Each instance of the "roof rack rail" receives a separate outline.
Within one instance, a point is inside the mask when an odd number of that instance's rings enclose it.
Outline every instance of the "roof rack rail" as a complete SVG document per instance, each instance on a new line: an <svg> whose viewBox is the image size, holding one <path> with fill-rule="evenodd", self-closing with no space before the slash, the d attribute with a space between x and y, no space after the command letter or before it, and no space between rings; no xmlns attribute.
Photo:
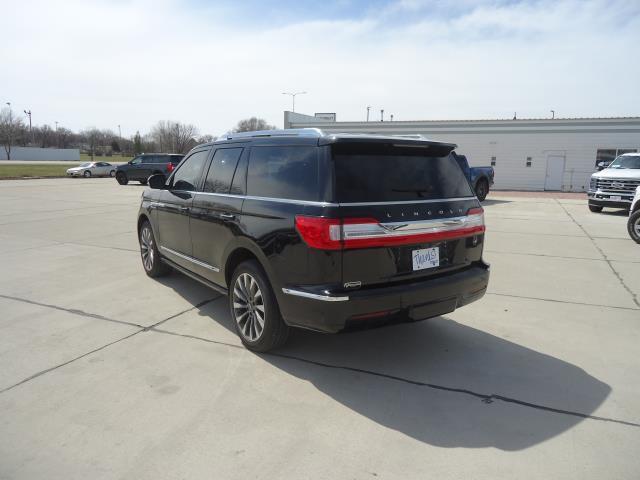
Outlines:
<svg viewBox="0 0 640 480"><path fill-rule="evenodd" d="M397 137L413 139L424 140L429 140L428 137L422 134L396 134L391 136Z"/></svg>
<svg viewBox="0 0 640 480"><path fill-rule="evenodd" d="M240 138L269 137L292 136L321 137L325 134L319 128L301 128L299 129L269 130L253 131L232 133L226 134L226 139L229 140Z"/></svg>

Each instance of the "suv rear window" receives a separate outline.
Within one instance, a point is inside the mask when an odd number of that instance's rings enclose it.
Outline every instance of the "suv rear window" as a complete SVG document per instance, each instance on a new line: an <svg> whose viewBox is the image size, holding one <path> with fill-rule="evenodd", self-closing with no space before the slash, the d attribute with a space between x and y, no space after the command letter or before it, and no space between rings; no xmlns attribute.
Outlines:
<svg viewBox="0 0 640 480"><path fill-rule="evenodd" d="M250 158L247 176L247 194L255 196L300 200L318 200L318 148L303 146L260 146L252 148Z"/></svg>
<svg viewBox="0 0 640 480"><path fill-rule="evenodd" d="M373 145L337 145L333 147L333 154L335 169L336 200L340 202L386 202L465 197L473 195L468 182L456 160L450 156L446 147L433 146L428 148L404 147L371 144Z"/></svg>

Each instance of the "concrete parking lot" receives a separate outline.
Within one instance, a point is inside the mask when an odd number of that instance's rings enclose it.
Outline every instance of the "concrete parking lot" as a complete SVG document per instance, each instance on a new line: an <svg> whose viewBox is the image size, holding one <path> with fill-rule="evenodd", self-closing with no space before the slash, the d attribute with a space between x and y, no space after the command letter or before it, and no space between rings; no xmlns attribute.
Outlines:
<svg viewBox="0 0 640 480"><path fill-rule="evenodd" d="M480 302L428 321L351 334L328 336L298 330L277 354L257 355L243 349L232 330L224 297L177 273L158 281L146 278L140 263L134 224L142 186L118 186L113 179L57 179L0 182L0 445L0 477L33 479L288 478L296 479L449 478L639 479L640 473L640 248L627 237L623 213L590 214L584 199L522 196L493 193L485 204L488 231L485 252L493 268L489 292Z"/></svg>

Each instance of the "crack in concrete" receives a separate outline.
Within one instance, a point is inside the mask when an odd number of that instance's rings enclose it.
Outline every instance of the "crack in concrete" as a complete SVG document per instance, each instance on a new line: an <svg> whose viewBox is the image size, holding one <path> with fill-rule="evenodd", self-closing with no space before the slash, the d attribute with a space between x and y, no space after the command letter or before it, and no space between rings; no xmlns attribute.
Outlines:
<svg viewBox="0 0 640 480"><path fill-rule="evenodd" d="M484 252L499 254L517 255L534 256L541 257L556 258L578 260L584 260L601 262L605 262L607 260L600 258L578 257L555 255L534 253L516 252L498 251L486 249L485 248ZM629 261L629 263L640 263L635 261Z"/></svg>
<svg viewBox="0 0 640 480"><path fill-rule="evenodd" d="M147 327L123 321L110 319L94 314L90 314L77 310L67 309L53 305L43 304L23 299L19 299L0 294L0 297L20 301L31 304L48 307L59 310L61 310L91 318L110 321L140 328L138 330L125 336L71 359L67 361L36 373L10 386L0 390L0 394L4 393L43 375L70 364L87 356L130 338L140 333L149 331L166 322L179 316L201 307L221 297L222 295L201 302L188 309L177 313L159 321Z"/></svg>
<svg viewBox="0 0 640 480"><path fill-rule="evenodd" d="M579 223L567 209L556 199L556 201L573 222L581 229L590 240L594 246L601 254L615 276L624 289L629 293L632 298L633 302L640 308L640 302L637 296L624 281L622 277L618 271L613 266L611 261L595 240L583 226L583 225Z"/></svg>
<svg viewBox="0 0 640 480"><path fill-rule="evenodd" d="M607 417L597 416L538 404L494 393L488 394L478 392L468 389L435 384L350 366L330 364L283 353L272 352L259 355L288 359L324 368L354 372L421 387L470 396L477 398L488 404L496 401L500 401L538 410L582 418L634 427L640 427L639 423ZM186 334L181 334L157 328L159 326L173 319L221 298L224 295L219 295L213 298L205 300L188 309L177 313L146 327L133 323L112 319L78 310L65 308L5 295L0 295L0 297L64 311L90 318L110 321L140 328L138 330L67 361L36 373L10 386L0 390L0 394L4 393L48 373L56 370L127 339L144 332L152 332L185 338L238 349L251 353L243 346Z"/></svg>
<svg viewBox="0 0 640 480"><path fill-rule="evenodd" d="M618 424L633 427L640 428L640 423L608 417L597 416L575 411L552 407L494 393L487 394L464 388L453 387L414 380L398 376L350 366L330 364L283 353L270 352L256 355L261 356L268 356L288 359L324 368L340 370L368 375L415 386L470 396L477 398L488 404L496 401L500 401L538 410L593 420ZM187 334L181 334L166 330L154 328L150 330L156 333L165 334L243 350L250 353L244 346L204 338Z"/></svg>
<svg viewBox="0 0 640 480"><path fill-rule="evenodd" d="M146 328L142 325L121 320L113 319L97 314L92 313L77 309L62 307L56 305L39 302L19 297L1 294L0 293L0 298L11 300L37 306L53 309L88 318L91 318L106 321L138 328Z"/></svg>
<svg viewBox="0 0 640 480"><path fill-rule="evenodd" d="M492 292L487 292L486 295L491 295L500 296L523 299L558 303L575 305L608 308L626 310L632 311L636 311L640 310L637 308L627 307L608 305L588 303L582 302L570 301L536 297L507 294Z"/></svg>

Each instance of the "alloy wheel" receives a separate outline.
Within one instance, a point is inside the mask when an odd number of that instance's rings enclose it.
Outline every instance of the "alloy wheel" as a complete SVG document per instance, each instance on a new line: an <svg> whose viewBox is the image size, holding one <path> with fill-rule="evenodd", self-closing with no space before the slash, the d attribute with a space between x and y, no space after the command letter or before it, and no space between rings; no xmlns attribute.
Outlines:
<svg viewBox="0 0 640 480"><path fill-rule="evenodd" d="M235 320L238 324L239 330L245 339L254 342L260 338L264 330L265 322L265 307L262 292L257 282L253 276L247 273L242 273L236 280L233 290L233 309Z"/></svg>
<svg viewBox="0 0 640 480"><path fill-rule="evenodd" d="M142 259L145 270L150 271L153 267L154 261L154 257L153 238L151 230L149 226L145 226L142 230L140 236L141 243L140 241L141 253Z"/></svg>

